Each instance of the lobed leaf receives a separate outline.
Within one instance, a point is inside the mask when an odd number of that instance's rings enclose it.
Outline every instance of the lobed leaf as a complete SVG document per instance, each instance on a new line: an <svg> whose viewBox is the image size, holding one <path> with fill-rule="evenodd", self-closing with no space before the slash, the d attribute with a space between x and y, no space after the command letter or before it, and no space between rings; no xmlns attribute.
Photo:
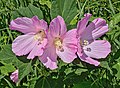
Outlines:
<svg viewBox="0 0 120 88"><path fill-rule="evenodd" d="M52 19L59 15L62 16L67 24L68 26L70 23L77 14L76 0L69 0L71 1L67 0L56 0L52 2L51 11L50 11Z"/></svg>
<svg viewBox="0 0 120 88"><path fill-rule="evenodd" d="M36 15L37 17L38 15L39 19L43 19L43 14L40 8L38 8L31 4L29 4L28 7L22 7L17 10L13 12L12 17L13 15L13 19L14 19L18 17L30 17L30 18Z"/></svg>

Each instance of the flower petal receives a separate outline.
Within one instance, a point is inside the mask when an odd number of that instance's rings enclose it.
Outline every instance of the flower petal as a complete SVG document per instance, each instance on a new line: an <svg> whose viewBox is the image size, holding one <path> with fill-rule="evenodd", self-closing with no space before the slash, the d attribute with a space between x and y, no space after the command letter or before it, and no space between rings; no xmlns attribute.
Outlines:
<svg viewBox="0 0 120 88"><path fill-rule="evenodd" d="M106 26L106 21L104 19L100 18L97 18L92 21L95 25L95 28L97 28L101 26Z"/></svg>
<svg viewBox="0 0 120 88"><path fill-rule="evenodd" d="M38 40L36 44L29 54L27 58L30 59L32 59L36 56L41 56L42 55L44 50L43 50L47 44L47 39L44 38L44 39L41 43L40 45Z"/></svg>
<svg viewBox="0 0 120 88"><path fill-rule="evenodd" d="M46 28L47 28L47 23L45 21L41 20L38 19L37 16L32 17L34 18L30 18L24 17L18 18L16 19L11 21L10 25L10 29L19 31L26 34L27 33L35 34L36 33L40 30Z"/></svg>
<svg viewBox="0 0 120 88"><path fill-rule="evenodd" d="M47 58L47 62L45 63L43 63L46 67L51 69L52 70L57 69L55 68L59 68L57 66L57 62L52 61L50 58Z"/></svg>
<svg viewBox="0 0 120 88"><path fill-rule="evenodd" d="M108 25L100 27L99 27L94 30L93 29L92 35L94 39L96 39L100 37L106 33L107 31L108 33Z"/></svg>
<svg viewBox="0 0 120 88"><path fill-rule="evenodd" d="M91 22L86 28L81 35L81 39L82 41L86 40L89 41L93 41L92 31L95 29L95 24Z"/></svg>
<svg viewBox="0 0 120 88"><path fill-rule="evenodd" d="M84 15L85 17L81 20L78 22L77 27L77 31L78 35L76 36L80 36L85 29L91 16L92 15L88 13Z"/></svg>
<svg viewBox="0 0 120 88"><path fill-rule="evenodd" d="M43 20L38 20L40 19L36 16L33 16L32 19L33 23L36 28L36 31L40 31L42 28L45 32L48 28L47 22L42 19Z"/></svg>
<svg viewBox="0 0 120 88"><path fill-rule="evenodd" d="M93 58L98 58L96 59L100 58L104 58L108 56L107 55L111 52L111 46L109 42L105 40L97 40L88 45L83 47L83 49L86 55Z"/></svg>
<svg viewBox="0 0 120 88"><path fill-rule="evenodd" d="M84 54L81 56L78 55L82 61L83 61L90 64L97 66L101 63L99 62L98 61L93 59L89 57Z"/></svg>
<svg viewBox="0 0 120 88"><path fill-rule="evenodd" d="M14 20L11 21L10 25L10 29L19 31L23 33L31 33L29 32L33 33L36 33L35 26L34 27L33 22L31 18L23 17L22 18L18 18Z"/></svg>
<svg viewBox="0 0 120 88"><path fill-rule="evenodd" d="M17 83L18 81L18 70L14 71L10 76L10 78L13 82Z"/></svg>
<svg viewBox="0 0 120 88"><path fill-rule="evenodd" d="M77 32L77 30L76 29L72 29L68 31L65 35L63 41L63 45L66 45L64 46L69 45L71 45L69 44L76 46L77 46L78 39L76 38Z"/></svg>
<svg viewBox="0 0 120 88"><path fill-rule="evenodd" d="M41 46L41 45L36 44L31 51L28 56L27 59L32 59L36 56L41 56L43 54L43 50Z"/></svg>
<svg viewBox="0 0 120 88"><path fill-rule="evenodd" d="M51 59L54 63L55 61L56 63L57 57L56 51L54 46L52 44L50 47L48 44L44 50L44 54L43 52L42 56L40 56L40 58L38 59L40 59L42 63L46 63L47 62L47 58Z"/></svg>
<svg viewBox="0 0 120 88"><path fill-rule="evenodd" d="M77 54L78 56L82 56L83 55L82 50L82 46L81 48L80 42L78 42L77 47ZM78 39L78 41L79 41L79 40Z"/></svg>
<svg viewBox="0 0 120 88"><path fill-rule="evenodd" d="M95 23L95 28L92 33L93 38L96 39L100 37L107 32L108 32L108 23L107 25L105 20L101 18L96 18L98 19L93 20L94 25Z"/></svg>
<svg viewBox="0 0 120 88"><path fill-rule="evenodd" d="M63 36L67 31L66 25L63 18L61 16L57 16L58 19L60 23L61 28L60 29L60 34L59 32L60 36Z"/></svg>
<svg viewBox="0 0 120 88"><path fill-rule="evenodd" d="M72 48L70 48L63 46L64 51L60 51L56 49L56 52L59 57L66 63L70 63L77 57L75 53L76 53L76 49Z"/></svg>
<svg viewBox="0 0 120 88"><path fill-rule="evenodd" d="M22 35L17 37L12 44L12 50L16 55L20 56L29 54L27 58L30 59L32 59L36 56L41 56L43 53L43 49L46 45L47 43L47 39L44 39L41 44L38 43L40 42L34 39L34 35L29 35L25 34L27 35Z"/></svg>
<svg viewBox="0 0 120 88"><path fill-rule="evenodd" d="M77 42L76 33L76 29L74 29L69 31L68 31L64 37L62 47L63 45L63 50L65 51L60 51L56 49L56 52L57 54L64 62L69 63L73 61L76 57L76 54L75 54L77 51Z"/></svg>
<svg viewBox="0 0 120 88"><path fill-rule="evenodd" d="M34 35L23 35L19 36L13 41L12 46L12 50L15 54L19 56L28 54L32 49L35 45L37 43L35 42L34 41ZM23 51L23 52L22 53L22 51Z"/></svg>
<svg viewBox="0 0 120 88"><path fill-rule="evenodd" d="M66 33L67 30L66 25L63 18L59 16L56 17L58 18L54 18L51 22L49 27L50 29L51 36L55 37L62 36Z"/></svg>

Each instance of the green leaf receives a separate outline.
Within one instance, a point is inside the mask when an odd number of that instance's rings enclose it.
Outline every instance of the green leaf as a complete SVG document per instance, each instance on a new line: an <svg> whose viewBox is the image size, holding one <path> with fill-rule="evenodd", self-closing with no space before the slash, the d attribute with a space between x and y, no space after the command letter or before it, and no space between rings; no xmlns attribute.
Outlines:
<svg viewBox="0 0 120 88"><path fill-rule="evenodd" d="M89 70L87 69L79 68L74 72L78 75L81 75L82 72L85 72Z"/></svg>
<svg viewBox="0 0 120 88"><path fill-rule="evenodd" d="M39 1L41 5L47 5L50 9L51 7L51 2L48 0L41 0Z"/></svg>
<svg viewBox="0 0 120 88"><path fill-rule="evenodd" d="M37 82L35 86L35 88L53 88L46 77L41 77L43 78L40 78Z"/></svg>
<svg viewBox="0 0 120 88"><path fill-rule="evenodd" d="M14 11L12 15L14 20L15 18L20 17L22 16L23 17L30 17L30 18L34 16L38 16L40 18L38 19L43 19L43 15L41 9L36 7L35 6L30 4L30 5L27 6L29 7L22 7L15 11L15 13Z"/></svg>
<svg viewBox="0 0 120 88"><path fill-rule="evenodd" d="M0 80L6 76L4 75L0 75Z"/></svg>
<svg viewBox="0 0 120 88"><path fill-rule="evenodd" d="M92 83L83 82L79 84L75 84L73 88L90 88L91 87L90 84Z"/></svg>
<svg viewBox="0 0 120 88"><path fill-rule="evenodd" d="M28 7L29 9L33 14L34 17L35 15L39 17L39 19L43 19L43 14L40 8L38 8L30 4Z"/></svg>
<svg viewBox="0 0 120 88"><path fill-rule="evenodd" d="M66 68L64 72L66 73L67 76L68 74L73 72L72 68L67 68L67 70Z"/></svg>
<svg viewBox="0 0 120 88"><path fill-rule="evenodd" d="M52 2L51 11L51 15L52 19L58 16L58 15L62 16L67 24L68 26L70 23L77 14L76 0L56 0Z"/></svg>
<svg viewBox="0 0 120 88"><path fill-rule="evenodd" d="M69 86L75 84L82 81L86 75L87 74L85 74L81 76L77 75L73 72L74 73L71 73L65 76L64 81L65 85L68 85L66 86L70 85ZM85 75L85 76L84 77L84 75Z"/></svg>
<svg viewBox="0 0 120 88"><path fill-rule="evenodd" d="M43 76L45 77L42 77L38 79L36 84L35 87L36 88L65 88L63 87L64 85L63 78L60 76L56 78L52 76L47 77Z"/></svg>
<svg viewBox="0 0 120 88"><path fill-rule="evenodd" d="M5 45L3 49L0 53L0 61L2 61L4 63L9 64L7 63L11 63L16 59L17 59L16 55L12 52L12 49L10 43L9 45Z"/></svg>
<svg viewBox="0 0 120 88"><path fill-rule="evenodd" d="M113 19L109 22L110 24L108 25L112 28L114 28L115 25L120 22L120 13L116 14L111 18Z"/></svg>
<svg viewBox="0 0 120 88"><path fill-rule="evenodd" d="M63 88L64 84L62 77L59 76L58 78L50 77L47 79L49 82L52 88Z"/></svg>
<svg viewBox="0 0 120 88"><path fill-rule="evenodd" d="M120 79L120 59L119 57L117 61L119 62L114 65L113 64L113 68L117 70L117 74L114 75L118 78L116 79Z"/></svg>
<svg viewBox="0 0 120 88"><path fill-rule="evenodd" d="M59 68L57 69L61 69L63 66L67 66L67 64L60 60L59 61Z"/></svg>
<svg viewBox="0 0 120 88"><path fill-rule="evenodd" d="M16 70L14 66L11 64L7 64L4 66L0 66L0 68L1 74L8 75L8 73L12 72Z"/></svg>
<svg viewBox="0 0 120 88"><path fill-rule="evenodd" d="M118 60L118 59L120 56L120 49L118 49L117 52L116 51L113 57L114 59Z"/></svg>
<svg viewBox="0 0 120 88"><path fill-rule="evenodd" d="M100 61L100 66L104 68L105 68L110 71L111 74L113 74L113 73L110 67L109 66L107 61L102 61L101 63Z"/></svg>
<svg viewBox="0 0 120 88"><path fill-rule="evenodd" d="M10 88L14 88L12 85L8 80L4 78L4 79L8 84Z"/></svg>
<svg viewBox="0 0 120 88"><path fill-rule="evenodd" d="M78 17L76 17L73 19L72 20L70 23L70 25L73 25L77 23L78 22L77 18L78 20Z"/></svg>
<svg viewBox="0 0 120 88"><path fill-rule="evenodd" d="M11 44L9 44L4 46L2 51L0 53L0 62L4 64L11 64L11 63L18 67L23 63L19 60L18 59L14 53L12 51Z"/></svg>
<svg viewBox="0 0 120 88"><path fill-rule="evenodd" d="M78 83L80 84L76 84L72 87L75 88L99 88L95 85L90 85L93 83L90 81L84 81L82 82Z"/></svg>
<svg viewBox="0 0 120 88"><path fill-rule="evenodd" d="M28 88L35 88L35 85L37 81L36 81L38 78L39 77L35 77L31 79L30 82L30 87Z"/></svg>
<svg viewBox="0 0 120 88"><path fill-rule="evenodd" d="M31 65L32 59L30 63L26 63L20 64L22 65L18 68L19 72L19 82L18 83L27 75L32 71L32 66Z"/></svg>

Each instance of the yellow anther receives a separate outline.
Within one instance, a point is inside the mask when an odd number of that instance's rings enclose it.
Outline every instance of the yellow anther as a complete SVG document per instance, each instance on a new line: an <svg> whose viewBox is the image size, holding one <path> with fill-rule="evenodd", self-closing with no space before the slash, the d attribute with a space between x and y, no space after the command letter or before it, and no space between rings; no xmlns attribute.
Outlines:
<svg viewBox="0 0 120 88"><path fill-rule="evenodd" d="M62 40L58 37L57 36L54 40L54 44L57 49L62 52L65 50L62 48Z"/></svg>
<svg viewBox="0 0 120 88"><path fill-rule="evenodd" d="M87 46L89 43L87 40L81 41L80 39L80 45L85 46Z"/></svg>
<svg viewBox="0 0 120 88"><path fill-rule="evenodd" d="M41 30L37 33L36 34L34 37L35 40L42 41L46 36L44 30Z"/></svg>
<svg viewBox="0 0 120 88"><path fill-rule="evenodd" d="M59 46L57 47L62 46L62 44L60 40L57 40L54 42L55 46Z"/></svg>
<svg viewBox="0 0 120 88"><path fill-rule="evenodd" d="M87 46L89 43L87 40L84 40L83 45Z"/></svg>

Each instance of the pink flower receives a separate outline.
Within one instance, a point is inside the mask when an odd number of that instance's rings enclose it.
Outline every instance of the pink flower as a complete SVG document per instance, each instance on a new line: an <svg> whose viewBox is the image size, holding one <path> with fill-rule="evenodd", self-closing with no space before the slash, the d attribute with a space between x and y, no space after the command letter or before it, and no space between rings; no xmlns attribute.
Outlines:
<svg viewBox="0 0 120 88"><path fill-rule="evenodd" d="M88 25L88 22L91 16L91 14L85 14L85 16L82 20L78 22L77 29L78 46L78 50L77 53L81 60L90 64L92 64L96 66L97 66L101 63L96 60L95 59L104 58L108 56L107 55L111 52L111 46L109 42L105 40L95 40L100 37L108 31L108 25L107 25L105 20L101 18L97 18L94 20ZM91 58L96 58L94 59Z"/></svg>
<svg viewBox="0 0 120 88"><path fill-rule="evenodd" d="M10 78L13 82L17 83L18 81L18 70L14 71L10 76Z"/></svg>
<svg viewBox="0 0 120 88"><path fill-rule="evenodd" d="M43 20L39 20L37 16L35 16L31 18L24 17L18 18L14 20L11 21L10 25L10 29L19 31L25 34L23 35L18 36L13 42L12 45L12 50L15 54L19 56L26 55L28 54L28 58L27 56L28 59L32 59L36 56L41 56L43 53L45 47L47 43L47 28L48 30L47 22L46 22Z"/></svg>
<svg viewBox="0 0 120 88"><path fill-rule="evenodd" d="M49 27L50 31L48 37L48 43L45 50L44 51L43 55L40 58L40 59L44 64L47 68L54 69L58 68L57 67L57 54L63 61L63 62L67 63L71 63L76 57L77 47L76 31L76 29L71 30L67 32L66 23L65 25L64 19L60 16L58 16L52 20Z"/></svg>

